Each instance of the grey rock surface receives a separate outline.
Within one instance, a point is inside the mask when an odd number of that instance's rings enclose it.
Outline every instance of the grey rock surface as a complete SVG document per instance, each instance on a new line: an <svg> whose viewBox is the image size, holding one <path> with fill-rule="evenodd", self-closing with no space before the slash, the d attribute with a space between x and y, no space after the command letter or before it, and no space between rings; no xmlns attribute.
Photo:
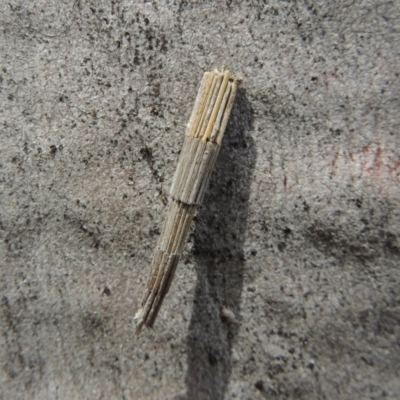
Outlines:
<svg viewBox="0 0 400 400"><path fill-rule="evenodd" d="M0 1L0 399L400 399L400 115L400 2L392 1L125 1ZM168 201L168 192L202 72L224 65L244 78L203 207L199 212L174 281L153 330L135 336L133 321Z"/></svg>

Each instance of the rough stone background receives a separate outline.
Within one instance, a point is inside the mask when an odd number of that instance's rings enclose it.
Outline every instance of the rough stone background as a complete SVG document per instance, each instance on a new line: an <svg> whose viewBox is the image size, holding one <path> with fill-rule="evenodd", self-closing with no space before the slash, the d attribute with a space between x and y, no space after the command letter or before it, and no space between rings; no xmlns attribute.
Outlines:
<svg viewBox="0 0 400 400"><path fill-rule="evenodd" d="M400 399L400 84L400 3L396 1L353 0L331 1L117 1L1 0L0 9L0 399ZM168 201L168 192L202 72L224 65L244 78L204 205L200 211L169 294L153 329L135 337L133 321ZM236 314L236 322L222 319L221 306Z"/></svg>

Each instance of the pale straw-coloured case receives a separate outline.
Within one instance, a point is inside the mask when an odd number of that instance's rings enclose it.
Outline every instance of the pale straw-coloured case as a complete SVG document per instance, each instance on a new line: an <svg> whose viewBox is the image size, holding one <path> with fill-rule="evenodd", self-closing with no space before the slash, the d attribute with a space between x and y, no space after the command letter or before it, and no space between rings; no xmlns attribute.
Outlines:
<svg viewBox="0 0 400 400"><path fill-rule="evenodd" d="M140 308L135 317L137 324L137 334L143 326L152 327L165 297L169 289L196 210L201 205L213 169L218 155L222 139L235 98L239 80L228 71L221 72L206 72L203 77L188 125L183 146L170 191L171 199L165 221L155 251L149 276Z"/></svg>

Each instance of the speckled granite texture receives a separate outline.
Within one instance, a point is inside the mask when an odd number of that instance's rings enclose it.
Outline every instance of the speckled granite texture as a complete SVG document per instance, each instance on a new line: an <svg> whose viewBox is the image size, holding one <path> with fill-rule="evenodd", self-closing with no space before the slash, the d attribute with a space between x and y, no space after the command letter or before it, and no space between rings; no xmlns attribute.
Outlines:
<svg viewBox="0 0 400 400"><path fill-rule="evenodd" d="M0 399L172 399L176 400L269 399L400 399L400 83L400 3L395 1L110 1L8 0L0 4ZM199 82L204 71L224 66L244 77L203 208L199 211L176 276L153 330L135 337L133 320L168 203L168 193ZM221 318L221 307L233 311L235 319Z"/></svg>

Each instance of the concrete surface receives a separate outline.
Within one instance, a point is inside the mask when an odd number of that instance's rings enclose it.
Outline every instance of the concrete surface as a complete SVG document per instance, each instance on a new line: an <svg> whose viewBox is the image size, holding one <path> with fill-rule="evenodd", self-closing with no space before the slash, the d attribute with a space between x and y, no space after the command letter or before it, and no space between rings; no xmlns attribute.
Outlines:
<svg viewBox="0 0 400 400"><path fill-rule="evenodd" d="M400 3L396 1L116 1L0 0L0 399L400 399L400 137L400 35ZM183 134L203 71L224 65L244 78L224 140L224 146L203 207L199 213L172 286L153 330L135 337L133 319L168 202L167 195L183 139ZM221 306L234 313L234 318L221 318Z"/></svg>

